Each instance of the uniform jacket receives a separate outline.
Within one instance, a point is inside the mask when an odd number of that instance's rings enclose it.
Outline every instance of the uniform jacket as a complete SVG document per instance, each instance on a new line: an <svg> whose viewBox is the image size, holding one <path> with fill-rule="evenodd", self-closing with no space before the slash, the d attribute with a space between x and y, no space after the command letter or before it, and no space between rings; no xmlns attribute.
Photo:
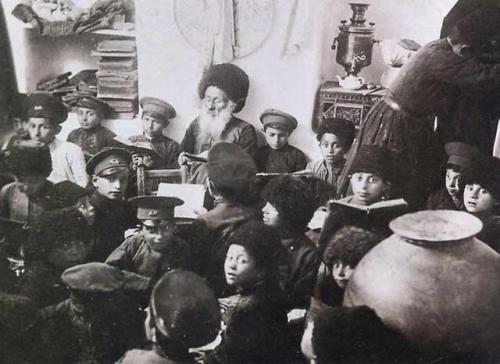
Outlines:
<svg viewBox="0 0 500 364"><path fill-rule="evenodd" d="M443 188L435 192L430 195L427 201L426 207L430 210L444 209L453 210L463 210L464 208L463 202L460 203L460 206L457 207L451 196L449 194L446 188Z"/></svg>
<svg viewBox="0 0 500 364"><path fill-rule="evenodd" d="M118 248L109 255L105 262L110 265L115 266L125 271L135 273L142 276L156 280L169 271L175 269L190 269L193 262L191 255L190 249L186 242L175 236L169 247L163 252L158 252L152 249L146 242L142 234L139 233L127 238ZM139 290L141 290L148 287L140 285ZM149 280L145 280L148 286L150 284Z"/></svg>
<svg viewBox="0 0 500 364"><path fill-rule="evenodd" d="M179 168L178 161L178 157L181 151L180 146L177 142L163 135L157 137L150 140L146 136L142 135L135 136L129 137L129 140L133 142L151 142L152 147L155 152L160 156L160 159L155 161L151 169L174 169Z"/></svg>
<svg viewBox="0 0 500 364"><path fill-rule="evenodd" d="M263 363L286 363L288 331L287 326L286 305L280 289L276 287L266 287L262 285L247 290L241 293L241 297L237 305L230 314L221 344L207 356L207 363L211 364L218 363L236 364Z"/></svg>
<svg viewBox="0 0 500 364"><path fill-rule="evenodd" d="M258 172L275 173L290 173L303 170L306 165L306 158L303 152L297 148L288 144L277 151L267 145L262 147L257 150L255 158Z"/></svg>
<svg viewBox="0 0 500 364"><path fill-rule="evenodd" d="M230 235L241 225L251 220L260 219L260 210L253 206L247 206L240 203L229 201L224 199L220 199L215 202L216 206L211 210L198 216L197 219L205 225L206 231L205 246L203 247L205 260L202 269L202 273L209 281L216 292L221 292L225 286L225 279L223 266L227 249L226 242Z"/></svg>
<svg viewBox="0 0 500 364"><path fill-rule="evenodd" d="M93 229L95 233L94 238L95 238L92 255L92 261L102 262L124 241L124 234L127 229L136 227L138 223L136 216L136 210L125 201L120 201L111 200L94 191L89 201L95 210L95 221L93 225Z"/></svg>
<svg viewBox="0 0 500 364"><path fill-rule="evenodd" d="M107 147L111 147L116 145L114 139L117 135L104 126L99 125L90 130L79 128L70 132L68 136L67 141L75 144L81 148L87 160L88 159Z"/></svg>
<svg viewBox="0 0 500 364"><path fill-rule="evenodd" d="M198 118L192 121L185 133L181 146L182 151L194 154L198 154L211 148L215 143L224 142L236 144L252 156L254 155L257 147L257 137L254 127L245 121L233 116L222 132L220 137L217 141L212 137L201 135L200 127Z"/></svg>
<svg viewBox="0 0 500 364"><path fill-rule="evenodd" d="M308 307L309 302L309 298L312 294L316 281L318 269L321 261L321 258L317 249L313 242L306 235L302 234L291 238L282 239L281 242L286 247L287 251L291 258L291 270L287 290L289 307L299 307L304 308Z"/></svg>
<svg viewBox="0 0 500 364"><path fill-rule="evenodd" d="M50 151L52 162L52 171L48 178L51 182L55 183L68 180L77 184L83 187L86 187L89 181L89 177L86 173L85 168L85 159L81 148L75 144L55 138L52 142L48 144Z"/></svg>

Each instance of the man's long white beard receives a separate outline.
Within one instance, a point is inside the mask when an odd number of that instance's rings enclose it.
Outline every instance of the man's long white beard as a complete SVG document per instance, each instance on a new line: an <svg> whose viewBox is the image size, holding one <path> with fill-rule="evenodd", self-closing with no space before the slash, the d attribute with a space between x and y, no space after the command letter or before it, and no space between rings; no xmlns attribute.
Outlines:
<svg viewBox="0 0 500 364"><path fill-rule="evenodd" d="M215 139L218 140L227 124L231 120L233 108L227 106L216 115L215 116L211 115L206 108L202 108L200 114L199 120L200 130L202 135L206 135Z"/></svg>

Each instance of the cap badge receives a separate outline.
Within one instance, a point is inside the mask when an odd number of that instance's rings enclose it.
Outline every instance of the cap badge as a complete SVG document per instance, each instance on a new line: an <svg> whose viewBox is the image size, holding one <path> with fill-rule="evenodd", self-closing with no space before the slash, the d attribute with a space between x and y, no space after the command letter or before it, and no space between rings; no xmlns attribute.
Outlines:
<svg viewBox="0 0 500 364"><path fill-rule="evenodd" d="M150 216L157 216L159 212L157 211L159 210L150 210L148 214Z"/></svg>
<svg viewBox="0 0 500 364"><path fill-rule="evenodd" d="M108 162L111 164L114 164L115 165L120 163L118 159L112 159Z"/></svg>
<svg viewBox="0 0 500 364"><path fill-rule="evenodd" d="M34 110L43 110L43 107L40 105L35 105L34 108Z"/></svg>

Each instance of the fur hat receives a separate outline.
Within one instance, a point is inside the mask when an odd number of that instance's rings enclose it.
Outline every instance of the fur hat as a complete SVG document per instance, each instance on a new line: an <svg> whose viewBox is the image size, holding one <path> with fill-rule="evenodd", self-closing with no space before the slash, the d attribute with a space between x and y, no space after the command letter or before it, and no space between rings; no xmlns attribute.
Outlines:
<svg viewBox="0 0 500 364"><path fill-rule="evenodd" d="M485 6L479 8L458 21L455 26L459 33L462 42L474 47L477 51L481 50L485 42L488 42L497 31L500 20L500 9L496 6Z"/></svg>
<svg viewBox="0 0 500 364"><path fill-rule="evenodd" d="M289 176L281 176L271 180L265 187L262 193L263 198L273 206L278 211L280 218L286 223L288 228L301 232L305 231L309 222L318 206L315 195L308 185L297 177Z"/></svg>
<svg viewBox="0 0 500 364"><path fill-rule="evenodd" d="M17 177L38 176L48 177L52 170L52 161L49 148L46 146L39 146L24 144L13 144L5 153L5 163L7 171L8 171Z"/></svg>
<svg viewBox="0 0 500 364"><path fill-rule="evenodd" d="M350 121L346 119L338 118L327 118L321 122L317 132L317 139L319 142L325 133L335 134L345 145L345 149L349 149L353 143L355 132L355 128L354 124Z"/></svg>
<svg viewBox="0 0 500 364"><path fill-rule="evenodd" d="M352 268L356 267L360 260L377 244L384 239L383 237L376 233L362 228L351 226L346 226L336 231L327 244L323 256L323 260L327 266L331 266L337 260L348 265Z"/></svg>
<svg viewBox="0 0 500 364"><path fill-rule="evenodd" d="M482 155L475 168L464 176L464 184L478 184L492 195L500 203L500 159L489 155Z"/></svg>
<svg viewBox="0 0 500 364"><path fill-rule="evenodd" d="M224 63L222 64L213 65L204 72L198 86L198 92L200 99L204 98L206 89L210 86L214 86L222 90L227 94L228 98L237 104L234 112L236 113L242 110L245 104L249 88L249 79L247 74L239 67L233 64Z"/></svg>
<svg viewBox="0 0 500 364"><path fill-rule="evenodd" d="M375 174L385 181L392 181L393 177L392 173L393 161L390 151L385 147L374 145L361 145L354 159L350 169L349 174L353 174L359 172Z"/></svg>
<svg viewBox="0 0 500 364"><path fill-rule="evenodd" d="M267 275L274 274L277 270L276 266L282 254L287 254L282 245L278 232L273 228L266 225L260 221L249 221L235 230L228 240L227 246L234 244L244 247L250 256L254 259L256 266L263 269Z"/></svg>
<svg viewBox="0 0 500 364"><path fill-rule="evenodd" d="M189 348L202 346L214 340L219 330L221 317L218 302L213 292L202 278L192 272L176 269L165 274L156 284L151 295L150 306L153 312L157 329L177 346Z"/></svg>

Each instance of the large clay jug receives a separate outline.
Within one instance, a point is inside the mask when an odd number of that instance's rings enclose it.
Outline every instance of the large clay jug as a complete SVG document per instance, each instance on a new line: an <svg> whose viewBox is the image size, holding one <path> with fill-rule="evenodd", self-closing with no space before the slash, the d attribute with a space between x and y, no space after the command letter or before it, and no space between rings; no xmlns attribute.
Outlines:
<svg viewBox="0 0 500 364"><path fill-rule="evenodd" d="M481 220L465 212L442 210L406 214L392 221L390 227L394 234L373 248L359 263L350 279L344 298L344 306L366 305L374 309L387 325L401 332L419 349L452 353L476 352L494 354L500 350L500 256L494 250L474 237L482 228Z"/></svg>

